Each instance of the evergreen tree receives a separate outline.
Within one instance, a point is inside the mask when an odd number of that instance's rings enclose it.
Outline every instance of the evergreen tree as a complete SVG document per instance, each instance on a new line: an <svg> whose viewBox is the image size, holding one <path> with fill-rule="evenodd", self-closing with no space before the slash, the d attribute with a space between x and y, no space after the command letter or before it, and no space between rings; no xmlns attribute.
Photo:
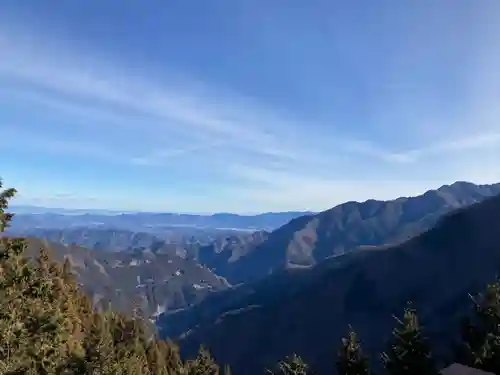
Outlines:
<svg viewBox="0 0 500 375"><path fill-rule="evenodd" d="M61 304L62 300L56 285L44 270L21 256L26 245L24 240L2 237L0 241L0 299L2 303L0 307L0 374L15 373L52 374L64 367L64 360L70 347L68 340L71 334L68 330ZM14 215L4 212L8 205L8 200L14 196L15 190L9 189L0 193L0 229L5 230Z"/></svg>
<svg viewBox="0 0 500 375"><path fill-rule="evenodd" d="M3 186L3 182L0 178L0 233L3 233L10 223L13 216L13 214L5 211L8 208L9 200L13 198L17 192L15 188L10 188L2 190Z"/></svg>
<svg viewBox="0 0 500 375"><path fill-rule="evenodd" d="M167 339L168 340L161 340L157 341L157 345L160 352L163 358L165 358L165 364L168 370L170 375L182 374L184 370L184 364L181 359L180 354L179 347L171 341Z"/></svg>
<svg viewBox="0 0 500 375"><path fill-rule="evenodd" d="M347 337L342 339L342 344L338 354L338 358L336 364L337 370L339 375L369 375L369 367L367 358L363 354L361 346L354 331L350 325Z"/></svg>
<svg viewBox="0 0 500 375"><path fill-rule="evenodd" d="M119 369L119 365L116 360L114 340L111 333L110 312L106 312L102 313L94 313L91 325L88 329L87 334L84 339L85 359L85 365L86 373L94 374L109 375L116 374Z"/></svg>
<svg viewBox="0 0 500 375"><path fill-rule="evenodd" d="M149 367L152 373L156 375L169 375L167 364L167 354L164 350L161 344L161 340L159 343L157 340L151 340L148 346L147 351L147 356Z"/></svg>
<svg viewBox="0 0 500 375"><path fill-rule="evenodd" d="M470 296L474 304L474 316L464 319L462 330L462 338L463 342L458 355L457 361L467 365L481 369L485 371L496 373L500 373L500 282L496 282L488 286L485 292L475 297Z"/></svg>
<svg viewBox="0 0 500 375"><path fill-rule="evenodd" d="M176 360L176 365L182 368L176 349L171 350L168 343L159 344L164 361L158 360L151 367L146 354L148 343L143 322L137 318L129 318L123 315L111 312L94 312L90 299L82 293L71 273L71 266L68 260L63 265L50 261L49 251L42 248L38 257L30 260L23 255L26 244L24 239L1 236L0 241L0 324L0 375L138 375L180 374L178 367L174 371L168 366ZM14 215L6 212L8 200L14 196L15 189L0 191L0 228L3 232Z"/></svg>
<svg viewBox="0 0 500 375"><path fill-rule="evenodd" d="M279 361L276 367L276 373L283 375L306 375L308 367L306 363L302 359L302 358L294 353L290 356L288 356L283 360ZM275 374L275 371L268 370L268 373Z"/></svg>
<svg viewBox="0 0 500 375"><path fill-rule="evenodd" d="M405 310L402 321L396 318L397 325L393 332L393 336L389 344L389 348L388 352L382 354L382 361L389 375L432 375L437 374L436 366L431 355L430 347L427 339L423 336L421 327L415 310L408 306Z"/></svg>
<svg viewBox="0 0 500 375"><path fill-rule="evenodd" d="M215 362L208 350L201 346L199 352L197 356L194 360L187 361L186 365L187 375L219 375L220 368Z"/></svg>
<svg viewBox="0 0 500 375"><path fill-rule="evenodd" d="M23 303L25 303L23 290L19 286L26 282L25 278L29 279L33 271L27 264L24 264L18 256L22 251L24 247L24 242L19 239L11 239L4 237L0 239L0 299L1 303L0 308L0 375L19 370L27 366L27 333L23 323L24 319ZM5 223L1 223L2 227L5 228ZM6 219L4 215L0 220Z"/></svg>

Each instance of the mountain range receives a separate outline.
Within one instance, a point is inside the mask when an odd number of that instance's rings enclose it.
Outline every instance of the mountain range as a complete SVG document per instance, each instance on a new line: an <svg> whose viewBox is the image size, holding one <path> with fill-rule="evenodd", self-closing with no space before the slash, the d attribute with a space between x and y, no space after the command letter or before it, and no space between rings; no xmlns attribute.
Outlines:
<svg viewBox="0 0 500 375"><path fill-rule="evenodd" d="M194 355L201 343L209 347L218 362L231 364L235 374L244 375L261 371L286 355L297 352L320 374L333 371L333 343L340 338L349 323L359 332L369 354L379 351L390 329L391 315L400 313L407 300L413 300L431 333L447 347L450 329L459 314L466 310L467 293L479 290L500 271L500 185L476 185L465 182L456 182L415 197L403 197L389 201L348 202L316 214L295 215L274 230L239 231L208 228L211 238L195 239L184 232L186 226L175 227L160 221L162 214L148 223L150 230L137 230L137 215L114 215L105 225L93 222L94 216L53 214L19 214L10 234L22 235L31 234L42 238L29 238L31 256L42 246L48 247L57 259L69 258L79 281L98 307L110 306L129 312L138 307L157 324L161 335L179 342L184 353ZM256 219L225 214L214 222L233 228ZM277 214L282 221L289 213ZM245 359L253 357L252 364Z"/></svg>
<svg viewBox="0 0 500 375"><path fill-rule="evenodd" d="M181 309L202 300L207 294L225 289L230 285L225 280L191 259L185 259L174 254L154 253L150 250L136 251L106 252L86 248L74 245L66 245L32 237L28 237L26 254L34 258L38 255L41 248L45 248L54 259L61 262L68 258L72 266L72 270L78 281L87 293L91 297L96 308L103 308L111 306L115 309L125 312L129 312L140 307L145 317L153 319L164 311Z"/></svg>
<svg viewBox="0 0 500 375"><path fill-rule="evenodd" d="M183 257L196 256L199 247L209 244L220 238L225 238L236 233L248 233L246 232L197 230L182 231L184 230L167 229L160 233L156 234L145 232L136 232L125 229L113 229L85 227L57 228L9 228L8 233L13 235L34 237L69 245L76 245L100 251L124 251L148 249L156 253L163 253L174 254Z"/></svg>
<svg viewBox="0 0 500 375"><path fill-rule="evenodd" d="M125 229L138 232L161 232L169 228L175 228L176 230L189 229L228 230L244 231L265 230L273 230L285 224L292 219L310 212L273 212L254 215L241 215L229 213L217 213L210 215L182 214L170 213L147 213L143 212L131 213L90 212L82 211L53 210L37 207L13 206L11 211L16 214L11 228L21 230L25 228L46 228L55 229L78 227L99 227L109 229Z"/></svg>
<svg viewBox="0 0 500 375"><path fill-rule="evenodd" d="M394 321L392 315L400 315L407 301L412 301L433 340L439 344L437 351L441 354L451 347L454 332L458 332L458 319L471 305L467 294L482 290L487 282L493 281L500 270L500 194L470 206L461 208L439 219L433 228L399 244L366 247L327 259L312 268L285 268L257 282L245 284L210 296L190 309L163 315L159 322L163 335L178 339L185 354L192 355L202 343L207 346L218 361L230 364L235 373L244 375L258 373L286 355L296 352L310 365L315 373L324 374L334 371L335 344L346 331L350 323L358 333L367 352L373 355L383 349ZM451 191L446 186L440 193ZM424 197L436 197L426 193Z"/></svg>
<svg viewBox="0 0 500 375"><path fill-rule="evenodd" d="M403 197L389 201L368 200L364 202L348 202L317 214L306 215L293 219L288 223L268 234L259 234L252 237L246 236L244 243L238 243L236 255L234 246L227 246L223 249L231 254L223 254L215 242L200 250L200 261L234 284L255 281L281 268L312 266L329 257L343 254L363 246L375 246L399 243L432 227L440 217L456 209L480 201L485 198L500 193L500 184L490 185L476 185L466 182L457 182L451 185L446 185L416 197Z"/></svg>

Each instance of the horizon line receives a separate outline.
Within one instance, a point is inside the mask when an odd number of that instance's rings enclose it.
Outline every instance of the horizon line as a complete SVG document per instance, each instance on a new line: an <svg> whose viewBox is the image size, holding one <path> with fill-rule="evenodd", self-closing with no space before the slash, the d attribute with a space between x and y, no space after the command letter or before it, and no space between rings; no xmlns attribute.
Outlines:
<svg viewBox="0 0 500 375"><path fill-rule="evenodd" d="M214 212L188 212L184 211L180 212L170 211L121 210L116 209L82 208L71 208L42 206L38 205L22 204L17 205L13 204L8 207L12 209L31 210L29 209L45 211L47 212L22 212L18 213L14 212L14 214L56 214L67 215L73 212L80 215L91 214L100 214L108 216L114 216L122 214L152 214L181 215L204 216L226 215L245 216L254 216L270 214L292 214L297 213L306 215L316 213L315 211L305 210L268 211L260 212L226 212L222 211Z"/></svg>
<svg viewBox="0 0 500 375"><path fill-rule="evenodd" d="M88 208L74 208L54 207L24 204L11 204L8 208L15 209L27 210L31 209L44 211L48 212L41 212L38 214L59 214L64 215L64 212L74 212L81 215L94 213L109 216L114 216L122 214L159 214L205 216L225 215L246 216L254 216L270 214L302 214L304 215L315 214L326 211L343 204L352 202L361 203L373 200L387 202L403 198L413 198L421 196L430 191L437 191L445 187L450 187L459 184L470 184L479 187L492 186L500 184L500 182L482 184L463 180L458 180L451 183L443 184L436 188L427 189L420 194L394 197L390 199L380 199L370 198L363 200L352 200L343 202L319 211L305 210L268 211L258 212L229 212L225 211L203 212L189 212L183 211L179 212L171 211L156 211L134 210L128 210ZM33 212L27 212L23 214L37 214Z"/></svg>

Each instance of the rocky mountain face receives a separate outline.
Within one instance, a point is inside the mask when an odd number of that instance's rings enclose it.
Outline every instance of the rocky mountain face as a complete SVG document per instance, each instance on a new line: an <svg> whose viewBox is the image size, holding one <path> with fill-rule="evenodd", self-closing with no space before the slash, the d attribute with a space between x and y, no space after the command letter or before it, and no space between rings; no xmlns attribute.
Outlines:
<svg viewBox="0 0 500 375"><path fill-rule="evenodd" d="M35 237L68 245L76 245L102 251L123 251L143 249L150 249L155 252L176 255L183 257L196 257L199 248L212 243L220 238L249 233L230 230L209 230L178 228L165 228L156 232L137 232L125 229L97 227L72 227L68 228L24 227L15 226L7 232L12 235Z"/></svg>
<svg viewBox="0 0 500 375"><path fill-rule="evenodd" d="M169 254L154 253L150 251L139 251L105 252L86 248L74 245L66 245L36 238L29 238L27 254L36 257L41 247L45 247L56 260L63 261L68 257L73 267L73 272L84 289L92 297L96 307L103 307L111 304L113 308L128 312L140 307L145 316L153 318L164 311L181 309L200 301L207 295L214 292L226 289L229 285L226 281L192 260Z"/></svg>
<svg viewBox="0 0 500 375"><path fill-rule="evenodd" d="M158 237L150 233L140 232L134 232L127 230L84 227L60 228L44 228L37 227L33 228L18 229L14 228L9 229L9 233L45 239L51 242L56 242L68 245L76 245L102 251L116 251L131 250L139 248L148 248L153 247L158 243L162 242Z"/></svg>
<svg viewBox="0 0 500 375"><path fill-rule="evenodd" d="M467 294L482 290L487 282L493 281L500 270L500 195L454 212L439 220L435 227L401 244L368 248L327 259L314 267L285 269L252 284L247 284L212 295L190 309L163 315L159 322L163 335L178 339L185 354L193 354L202 343L208 347L219 362L230 364L234 373L245 375L258 373L286 355L296 352L319 374L333 373L335 344L346 331L350 323L358 333L368 353L374 354L383 349L394 322L392 314L400 315L407 301L412 301L434 342L441 343L438 349L451 348L452 332L458 332L458 319L471 305ZM347 232L340 238L349 243L357 243L354 234L381 233L393 233L394 240L404 238L405 232L392 232L390 228L411 228L394 223L401 222L427 222L428 213L447 211L441 207L459 207L472 200L457 193L457 185L426 194L420 198L395 200L390 205L372 201L366 202L353 211L354 203L322 213L321 221L330 220L334 228L343 228ZM394 219L373 224L369 218L376 216ZM298 227L304 227L315 218L305 218ZM352 228L351 222L360 222L366 226ZM336 216L336 212L355 212L351 215ZM340 242L332 241L331 248L341 247ZM381 215L389 210L392 214Z"/></svg>
<svg viewBox="0 0 500 375"><path fill-rule="evenodd" d="M197 259L200 263L205 265L216 273L227 274L226 269L232 264L248 254L248 252L265 242L269 236L269 232L263 231L255 231L257 232L222 237L208 245L200 247Z"/></svg>
<svg viewBox="0 0 500 375"><path fill-rule="evenodd" d="M233 284L252 282L283 268L311 266L329 257L343 254L363 246L378 246L391 243L397 244L432 227L439 218L455 209L475 203L500 192L500 184L490 185L476 185L465 182L457 182L415 197L404 197L389 201L369 200L365 202L348 202L318 214L301 216L293 220L267 235L238 244L237 256L232 256L233 250L228 249L230 253L224 255L213 246L203 250L203 257L208 267L215 267L218 274L224 277ZM212 258L208 255L212 249Z"/></svg>

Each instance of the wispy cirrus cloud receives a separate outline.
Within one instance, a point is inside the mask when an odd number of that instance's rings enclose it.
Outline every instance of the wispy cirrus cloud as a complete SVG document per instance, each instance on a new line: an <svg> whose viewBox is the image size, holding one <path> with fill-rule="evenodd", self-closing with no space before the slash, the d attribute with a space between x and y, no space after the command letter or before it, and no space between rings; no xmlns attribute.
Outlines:
<svg viewBox="0 0 500 375"><path fill-rule="evenodd" d="M497 151L500 150L500 132L490 132L492 133L476 134L472 134L471 136L454 139L449 140L445 142L430 145L424 148L408 150L400 154L395 154L395 157L407 162L414 162L420 159L438 157L443 154L447 155L451 155L463 152L467 152L477 150L493 150Z"/></svg>
<svg viewBox="0 0 500 375"><path fill-rule="evenodd" d="M160 135L165 134L183 138L184 143L198 143L202 140L211 146L194 146L190 144L182 150L159 147L139 158L135 156L130 159L135 164L139 159L155 165L169 157L215 147L230 142L239 142L242 149L259 155L290 158L296 157L297 148L288 145L284 135L291 124L274 117L264 109L243 104L241 98L222 96L218 93L197 87L191 90L188 83L172 85L168 83L157 84L152 77L136 76L129 72L119 72L105 63L92 61L87 62L63 53L67 49L62 47L45 50L30 44L25 46L17 40L5 34L0 47L4 51L0 64L0 76L13 86L12 91L17 91L17 96L50 108L85 118L89 122L112 122L114 126L128 125L128 131L135 129L139 140L142 132L156 132Z"/></svg>
<svg viewBox="0 0 500 375"><path fill-rule="evenodd" d="M479 162L487 155L500 155L500 130L494 109L497 98L492 94L491 83L478 84L485 74L477 75L471 98L464 99L464 104L448 116L434 112L434 106L424 100L414 105L426 113L408 125L408 139L402 144L363 134L363 126L342 118L337 122L317 124L317 118L304 118L289 108L286 113L223 87L177 77L175 73L132 69L118 59L104 57L45 35L18 34L0 26L0 98L16 106L24 105L27 113L11 110L14 121L0 121L0 127L4 132L3 147L15 147L16 139L21 138L33 153L85 158L96 164L96 168L114 168L119 164L139 176L147 170L166 175L173 171L190 182L214 186L231 199L215 198L213 205L180 190L172 201L202 205L199 211L302 208L317 210L348 199L384 198L421 191L451 180L480 176L476 163L463 163L464 155ZM481 63L464 69L464 76L475 78L478 67L490 66L487 52ZM397 105L388 100L379 102L377 111L382 112ZM439 132L425 128L433 117L439 125ZM403 90L409 102L415 97ZM492 177L489 169L482 174ZM415 133L422 136L411 139Z"/></svg>
<svg viewBox="0 0 500 375"><path fill-rule="evenodd" d="M464 136L454 139L454 138L437 143L432 143L432 140L429 140L429 144L421 148L410 149L399 152L390 153L374 147L371 144L362 142L352 142L347 145L353 152L357 152L365 155L384 160L391 163L400 163L411 164L426 159L433 158L445 155L449 157L462 152L468 152L476 150L500 150L500 132L495 132L485 133L487 132L478 134L474 133L468 136Z"/></svg>
<svg viewBox="0 0 500 375"><path fill-rule="evenodd" d="M473 134L474 143L469 139L443 142L436 146L399 151L388 145L360 139L345 132L345 124L331 124L327 134L308 134L308 121L296 122L275 114L261 106L248 105L243 98L230 93L221 93L191 82L159 83L152 77L136 75L106 62L96 60L88 57L81 59L82 52L75 56L67 53L70 47L53 45L45 50L44 43L34 43L36 39L23 40L4 33L0 46L4 52L0 64L0 75L15 83L34 91L27 92L17 88L25 98L54 109L101 121L110 121L123 126L134 122L137 129L188 135L193 139L205 139L222 138L208 144L221 145L231 142L240 142L239 148L260 154L291 159L315 153L315 146L321 145L325 151L334 146L335 151L374 158L384 162L395 163L416 161L426 155L451 152L462 149L482 148L483 143L493 144L489 134ZM197 151L201 147L191 145L182 150L155 150L142 158L154 164L175 155ZM138 160L134 157L130 160L134 163ZM286 137L292 132L295 137Z"/></svg>

